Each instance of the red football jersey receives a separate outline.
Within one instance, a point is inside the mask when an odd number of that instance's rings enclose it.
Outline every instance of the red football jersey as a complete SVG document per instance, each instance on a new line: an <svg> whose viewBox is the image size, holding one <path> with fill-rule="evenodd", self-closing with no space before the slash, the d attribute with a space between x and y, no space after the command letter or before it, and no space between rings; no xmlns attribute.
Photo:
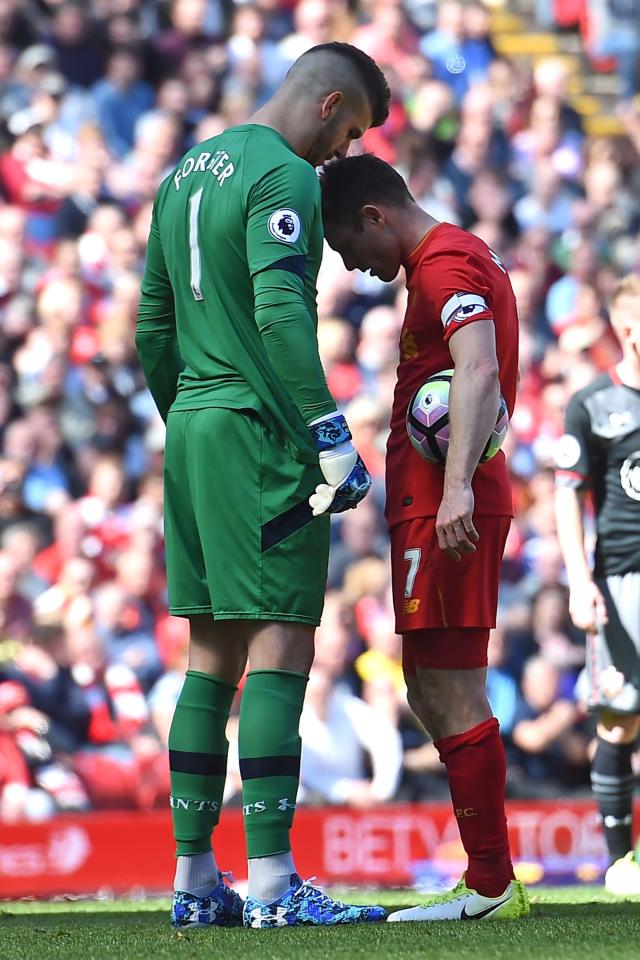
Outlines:
<svg viewBox="0 0 640 960"><path fill-rule="evenodd" d="M473 322L493 322L495 327L500 386L511 416L514 407L518 369L518 321L515 297L506 271L500 260L482 240L456 226L443 223L430 230L405 263L408 294L407 308L400 341L400 356L387 451L386 474L387 497L386 514L389 527L417 517L434 517L437 513L443 495L444 468L421 458L411 445L406 432L406 411L416 392L429 376L454 366L447 341L460 327ZM472 483L475 499L475 514L511 517L513 509L510 481L504 454L500 452L490 461L477 467Z"/></svg>

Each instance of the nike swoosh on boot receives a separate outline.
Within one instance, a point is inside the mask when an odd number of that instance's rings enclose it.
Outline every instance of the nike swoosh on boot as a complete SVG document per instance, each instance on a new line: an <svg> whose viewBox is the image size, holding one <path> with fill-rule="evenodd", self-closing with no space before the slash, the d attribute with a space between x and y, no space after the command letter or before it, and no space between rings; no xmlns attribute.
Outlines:
<svg viewBox="0 0 640 960"><path fill-rule="evenodd" d="M466 906L463 905L462 911L460 919L463 920L473 920L482 919L493 912L509 900L509 895L497 903L493 904L481 911L470 915L466 913Z"/></svg>

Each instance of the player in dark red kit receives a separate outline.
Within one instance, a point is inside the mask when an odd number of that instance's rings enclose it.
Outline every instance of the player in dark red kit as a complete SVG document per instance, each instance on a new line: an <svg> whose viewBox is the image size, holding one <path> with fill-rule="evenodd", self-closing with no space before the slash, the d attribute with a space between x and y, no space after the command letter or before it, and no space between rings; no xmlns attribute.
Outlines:
<svg viewBox="0 0 640 960"><path fill-rule="evenodd" d="M323 212L326 239L341 255L347 269L369 270L384 281L392 281L404 265L408 294L387 456L387 520L391 535L393 589L397 631L403 635L403 664L410 705L432 737L447 771L454 810L469 863L465 876L452 892L431 898L424 905L392 914L389 920L499 919L524 916L530 911L524 886L514 879L509 850L504 803L506 763L498 726L486 696L487 648L490 628L495 626L500 564L513 510L508 471L503 453L479 466L479 461L496 421L500 391L511 415L515 400L518 354L518 321L514 295L504 265L484 242L457 227L437 221L416 205L402 178L388 164L366 154L329 163L322 172ZM410 445L405 426L407 408L417 390L431 374L454 367L449 400L450 440L445 468L420 458Z"/></svg>

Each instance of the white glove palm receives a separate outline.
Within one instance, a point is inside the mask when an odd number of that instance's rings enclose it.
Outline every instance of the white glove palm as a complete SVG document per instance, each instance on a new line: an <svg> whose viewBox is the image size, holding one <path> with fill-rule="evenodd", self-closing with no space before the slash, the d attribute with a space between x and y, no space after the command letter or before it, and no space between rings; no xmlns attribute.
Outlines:
<svg viewBox="0 0 640 960"><path fill-rule="evenodd" d="M309 501L314 517L326 512L336 513L355 507L370 489L371 479L362 460L351 443L351 435L345 419L341 414L335 413L309 425L319 451L319 464L326 482L317 486Z"/></svg>

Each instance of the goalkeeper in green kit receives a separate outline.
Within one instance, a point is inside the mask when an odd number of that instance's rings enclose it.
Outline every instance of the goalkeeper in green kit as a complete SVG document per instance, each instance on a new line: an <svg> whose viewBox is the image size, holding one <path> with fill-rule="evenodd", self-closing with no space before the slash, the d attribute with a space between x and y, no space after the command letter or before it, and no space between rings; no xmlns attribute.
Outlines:
<svg viewBox="0 0 640 960"><path fill-rule="evenodd" d="M389 91L383 75L371 58L348 44L330 43L312 48L294 64L276 95L247 122L193 147L159 188L154 206L135 342L151 393L167 425L165 456L165 540L170 613L190 619L190 663L170 731L171 804L178 859L171 919L174 926L272 926L349 923L383 919L382 908L344 905L297 877L289 840L298 787L301 747L298 726L323 601L329 545L329 514L355 507L369 490L370 478L351 442L351 435L326 385L317 349L315 287L323 245L319 184L313 167L347 152L350 142L387 118ZM250 884L246 903L225 883L212 851L212 833L220 815L228 748L225 732L231 704L248 659L250 668L243 691L239 724L239 748Z"/></svg>

